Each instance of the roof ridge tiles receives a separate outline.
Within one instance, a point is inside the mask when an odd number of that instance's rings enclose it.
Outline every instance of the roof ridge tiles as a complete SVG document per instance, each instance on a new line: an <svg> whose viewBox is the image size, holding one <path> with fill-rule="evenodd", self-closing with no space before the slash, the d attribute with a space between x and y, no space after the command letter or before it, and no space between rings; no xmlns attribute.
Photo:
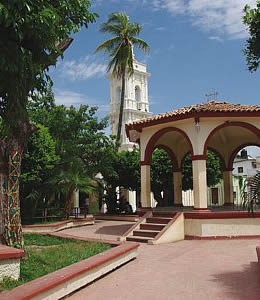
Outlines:
<svg viewBox="0 0 260 300"><path fill-rule="evenodd" d="M158 114L150 117L137 120L131 123L128 123L127 126L142 125L156 121L167 119L173 117L173 120L181 118L187 115L187 116L198 113L226 113L230 112L232 113L255 112L260 113L260 105L234 104L229 102L223 101L223 102L215 100L210 101L181 108L172 110L165 113Z"/></svg>

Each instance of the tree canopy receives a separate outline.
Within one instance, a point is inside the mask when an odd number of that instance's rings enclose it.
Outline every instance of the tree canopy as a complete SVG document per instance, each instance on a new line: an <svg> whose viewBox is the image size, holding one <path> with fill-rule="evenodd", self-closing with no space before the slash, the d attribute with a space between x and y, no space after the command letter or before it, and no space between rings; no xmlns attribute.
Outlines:
<svg viewBox="0 0 260 300"><path fill-rule="evenodd" d="M245 25L247 25L249 32L250 36L247 41L246 47L244 50L244 54L246 55L248 67L251 72L255 71L258 69L260 62L260 1L258 0L257 0L255 8L252 8L248 5L245 6L244 11L243 21Z"/></svg>
<svg viewBox="0 0 260 300"><path fill-rule="evenodd" d="M26 104L30 95L35 91L42 92L46 87L46 81L49 77L47 72L50 65L55 65L58 58L69 45L71 41L71 34L79 31L82 26L88 26L88 22L94 22L97 15L89 12L90 6L90 1L86 0L33 0L15 0L11 1L5 0L1 0L0 5L0 33L1 37L0 44L0 115L11 133L22 142L23 137L26 141L27 132L25 124L29 122L26 112Z"/></svg>
<svg viewBox="0 0 260 300"><path fill-rule="evenodd" d="M50 87L45 95L36 97L30 100L28 107L29 116L32 121L39 129L34 135L30 137L27 150L23 153L22 174L22 183L21 188L23 205L31 196L36 196L39 198L33 197L35 201L46 199L46 204L55 192L61 192L65 197L62 206L69 206L70 202L71 194L76 189L83 191L88 191L92 189L91 183L97 173L107 171L111 173L109 158L110 159L113 153L117 153L114 143L109 137L105 136L104 131L107 125L107 119L97 120L96 113L97 108L83 105L77 108L73 107L66 107L62 105L55 105L54 96Z"/></svg>

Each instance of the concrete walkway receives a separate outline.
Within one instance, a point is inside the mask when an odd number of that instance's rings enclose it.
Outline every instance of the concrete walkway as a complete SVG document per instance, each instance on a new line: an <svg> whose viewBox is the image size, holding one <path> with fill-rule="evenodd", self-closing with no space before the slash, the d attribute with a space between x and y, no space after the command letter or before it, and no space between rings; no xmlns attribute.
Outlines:
<svg viewBox="0 0 260 300"><path fill-rule="evenodd" d="M260 300L260 267L257 262L255 248L256 245L260 245L260 239L256 240L234 240L212 241L185 241L164 245L153 245L155 246L141 245L139 248L139 255L136 260L127 264L101 279L75 293L67 298L80 300L80 299L103 300L111 299L116 300L142 300L151 299L158 300L162 299L183 300L226 300ZM102 238L107 238L116 239L117 232L121 232L128 229L131 223L125 222L119 222L104 221L96 225L97 229L97 234L102 234ZM87 232L92 227L83 227L66 230L64 233L81 235L80 231L84 231L84 236L88 236ZM92 228L91 238L96 234ZM121 230L119 229L122 224Z"/></svg>
<svg viewBox="0 0 260 300"><path fill-rule="evenodd" d="M101 220L95 220L95 224L91 225L73 228L61 231L64 233L82 237L86 237L91 238L107 240L117 240L117 237L121 236L121 235L134 225L134 222L113 221Z"/></svg>

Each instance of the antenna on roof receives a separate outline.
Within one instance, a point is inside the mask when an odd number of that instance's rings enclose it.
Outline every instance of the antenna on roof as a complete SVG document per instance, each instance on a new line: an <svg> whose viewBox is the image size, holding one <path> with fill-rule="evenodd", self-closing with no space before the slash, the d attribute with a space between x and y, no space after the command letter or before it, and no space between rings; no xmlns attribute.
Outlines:
<svg viewBox="0 0 260 300"><path fill-rule="evenodd" d="M216 88L215 90L214 88L210 90L209 93L205 94L207 101L208 102L210 101L217 100L217 98L219 94L216 90Z"/></svg>

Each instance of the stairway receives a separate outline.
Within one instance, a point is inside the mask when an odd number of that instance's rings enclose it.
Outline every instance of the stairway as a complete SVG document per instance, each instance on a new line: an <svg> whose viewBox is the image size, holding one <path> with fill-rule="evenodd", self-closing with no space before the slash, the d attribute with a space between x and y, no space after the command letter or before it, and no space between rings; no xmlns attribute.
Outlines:
<svg viewBox="0 0 260 300"><path fill-rule="evenodd" d="M137 228L133 231L132 235L126 237L126 241L131 241L144 243L148 243L149 240L153 240L165 227L172 219L175 215L177 213L171 212L152 212L152 216L147 217L144 222L139 225L139 228Z"/></svg>

